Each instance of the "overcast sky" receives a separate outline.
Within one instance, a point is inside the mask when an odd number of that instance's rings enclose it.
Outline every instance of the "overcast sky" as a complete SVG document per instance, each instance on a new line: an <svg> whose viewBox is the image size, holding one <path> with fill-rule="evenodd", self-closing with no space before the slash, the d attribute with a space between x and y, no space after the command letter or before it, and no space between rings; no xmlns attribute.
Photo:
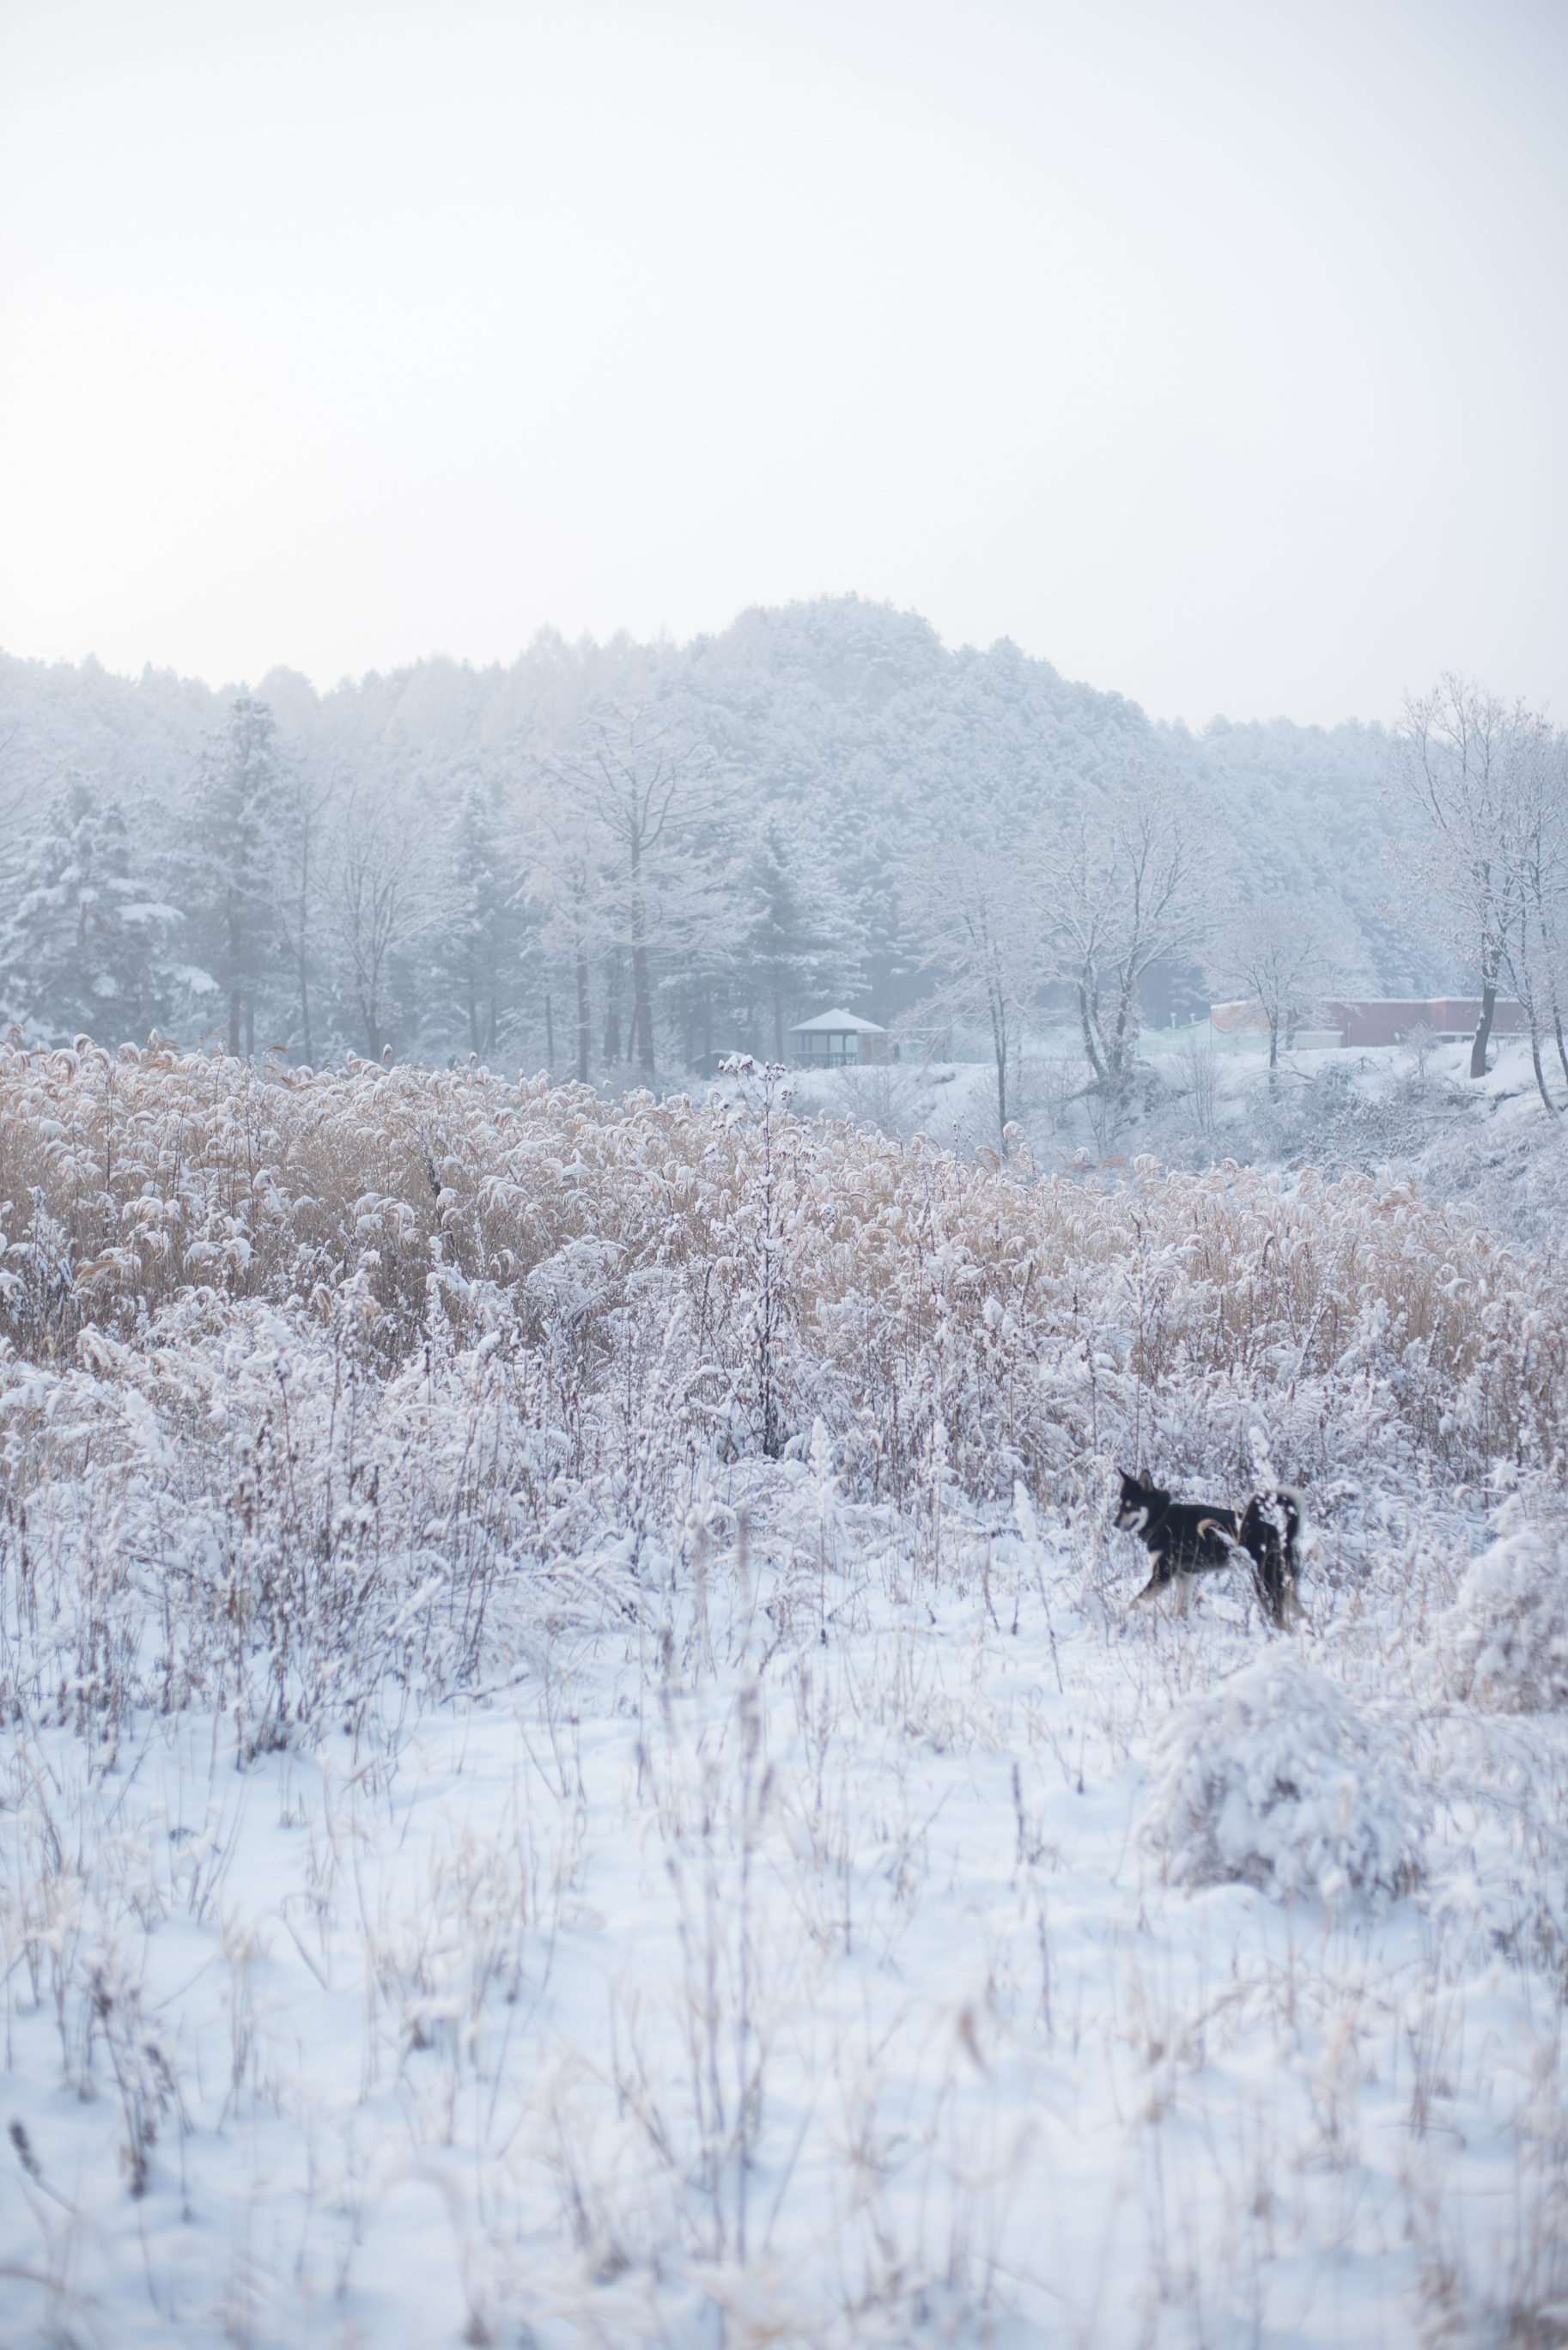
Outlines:
<svg viewBox="0 0 1568 2350"><path fill-rule="evenodd" d="M950 644L1002 637L1164 717L1383 717L1450 666L1568 714L1568 14L1561 0L1356 6L887 0L550 0L550 4L0 0L0 647L251 681L283 660L323 684L430 652L508 660L538 628L690 638L755 604L853 589L926 614Z"/></svg>

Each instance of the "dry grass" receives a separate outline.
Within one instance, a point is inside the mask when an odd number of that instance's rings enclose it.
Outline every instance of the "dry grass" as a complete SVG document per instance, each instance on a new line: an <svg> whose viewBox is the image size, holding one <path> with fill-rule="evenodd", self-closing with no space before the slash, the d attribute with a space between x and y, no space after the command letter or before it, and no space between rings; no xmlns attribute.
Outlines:
<svg viewBox="0 0 1568 2350"><path fill-rule="evenodd" d="M1162 1173L1147 1160L1113 1190L1017 1166L968 1166L918 1141L776 1119L774 1258L785 1300L776 1372L785 1428L802 1441L820 1412L863 1488L905 1500L928 1472L933 1428L941 1423L949 1471L971 1494L1006 1493L1018 1474L1060 1501L1085 1457L1136 1449L1168 1473L1249 1475L1248 1449L1260 1414L1278 1474L1333 1476L1347 1423L1469 1477L1500 1457L1561 1474L1568 1378L1568 1306L1527 1262L1397 1184L1380 1191L1366 1180ZM662 1366L690 1428L705 1420L742 1451L756 1441L756 1307L762 1234L760 1122L674 1101L609 1107L577 1087L508 1086L484 1073L366 1068L305 1077L170 1051L38 1055L0 1050L0 1201L5 1201L0 1329L25 1360L67 1362L89 1329L141 1346L171 1307L252 1299L326 1327L352 1289L356 1328L378 1369L389 1375L431 1347L432 1303L454 1347L504 1331L540 1353L569 1410L580 1409L679 1315Z"/></svg>
<svg viewBox="0 0 1568 2350"><path fill-rule="evenodd" d="M1475 1528L1453 1485L1561 1481L1564 1306L1532 1265L1397 1187L1134 1170L1115 1186L955 1159L857 1128L504 1084L483 1073L367 1069L297 1080L195 1057L0 1055L0 1940L8 2070L37 2097L14 2146L43 2324L69 2323L78 2262L118 2293L140 2259L158 2325L230 2275L216 2225L183 2215L187 2141L204 2212L300 2210L298 2244L233 2242L231 2334L282 2340L297 2309L375 2285L410 2185L440 2183L468 2339L670 2340L724 2315L731 2340L988 2340L1017 2309L1071 2340L1287 2339L1350 2260L1363 2296L1389 2295L1389 2340L1535 2338L1563 2290L1562 1724L1503 1711L1499 1673L1447 1616ZM1333 1541L1361 1526L1354 1573L1319 1581L1309 1676L1267 1637L1286 1700L1224 1725L1266 1635L1219 1591L1180 1623L1106 1605L1128 1560L1106 1554L1103 1482L1118 1453L1201 1486L1272 1470L1309 1488ZM1137 1804L1149 1738L1161 1724L1254 1792L1253 1837L1190 1899ZM1517 1585L1510 1704L1558 1702L1557 1632L1534 1578ZM1272 1740L1319 1711L1312 1783ZM1362 1866L1395 1792L1412 1843ZM766 1454L763 1336L787 1454ZM1499 1557L1469 1584L1496 1630Z"/></svg>

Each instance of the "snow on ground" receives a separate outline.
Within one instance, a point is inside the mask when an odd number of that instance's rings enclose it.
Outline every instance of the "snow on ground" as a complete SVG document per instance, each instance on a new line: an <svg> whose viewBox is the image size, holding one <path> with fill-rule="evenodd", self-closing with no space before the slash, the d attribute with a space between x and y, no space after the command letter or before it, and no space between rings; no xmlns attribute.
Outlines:
<svg viewBox="0 0 1568 2350"><path fill-rule="evenodd" d="M1201 1168L1230 1158L1246 1166L1415 1176L1433 1199L1458 1201L1497 1232L1555 1251L1568 1235L1568 1134L1549 1119L1536 1086L1526 1038L1496 1039L1485 1079L1469 1079L1469 1045L1282 1052L1272 1084L1262 1049L1212 1049L1199 1037L1173 1047L1156 1031L1124 1121L1096 1132L1084 1087L1086 1068L1069 1035L1039 1040L1010 1075L1010 1110L1041 1169L1053 1170L1085 1156L1095 1165L1149 1152L1165 1163ZM887 1131L919 1132L963 1153L999 1146L995 1069L979 1061L926 1066L903 1063L796 1078L799 1109L861 1118ZM1555 1100L1568 1092L1553 1063L1545 1072Z"/></svg>
<svg viewBox="0 0 1568 2350"><path fill-rule="evenodd" d="M710 2341L749 2340L1411 2343L1554 2305L1567 2290L1563 2024L1568 1731L1562 1721L1427 1710L1410 1618L1435 1593L1311 1585L1312 1627L1293 1644L1268 1638L1241 1590L1211 1588L1186 1621L1121 1613L1132 1577L1073 1559L1058 1541L949 1526L940 1564L888 1513L826 1503L805 1466L753 1467L704 1504L712 1544L700 1570L659 1567L635 1621L610 1571L597 1620L555 1627L525 1592L513 1595L505 1685L236 1768L230 1726L199 1711L128 1722L112 1765L70 1732L15 1728L6 1752L6 2121L16 2162L3 2207L8 2341ZM1187 1764L1227 1763L1237 1779L1210 1864L1194 1871L1160 1772L1174 1741ZM1227 1714L1261 1670L1292 1690L1266 1758ZM1381 1873L1317 1864L1349 1819L1393 1865ZM1330 1771L1307 1684L1339 1742Z"/></svg>
<svg viewBox="0 0 1568 2350"><path fill-rule="evenodd" d="M1560 1297L1535 1257L1492 1245L1403 1185L1134 1172L1132 1186L958 1165L861 1134L405 1074L265 1087L236 1069L0 1059L7 1223L0 1385L0 1956L5 1983L0 2339L8 2344L1547 2344L1568 2337L1568 1822ZM1274 1636L1239 1576L1206 1577L1188 1615L1130 1607L1147 1557L1106 1525L1116 1459L1145 1453L1187 1492L1222 1492L1271 1467L1308 1492L1303 1624ZM781 1398L787 1457L762 1458L759 1364Z"/></svg>

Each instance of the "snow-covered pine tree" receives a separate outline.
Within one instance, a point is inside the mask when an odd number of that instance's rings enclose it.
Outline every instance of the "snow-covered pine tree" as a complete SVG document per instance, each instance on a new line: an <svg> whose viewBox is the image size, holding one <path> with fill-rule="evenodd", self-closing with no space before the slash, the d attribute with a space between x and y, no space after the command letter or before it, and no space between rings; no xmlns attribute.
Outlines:
<svg viewBox="0 0 1568 2350"><path fill-rule="evenodd" d="M433 947L441 1019L452 1035L465 1036L468 1049L486 1059L493 1057L514 1026L534 944L524 887L506 842L500 793L494 784L472 772L463 784L446 846L445 891Z"/></svg>
<svg viewBox="0 0 1568 2350"><path fill-rule="evenodd" d="M182 924L179 910L165 901L159 888L151 811L139 809L133 821L99 777L72 773L47 807L35 833L19 841L7 890L15 908L0 939L0 1003L6 1019L44 1042L67 1042L82 1032L107 1045L143 1040L151 1027L169 1025L178 982L170 950Z"/></svg>
<svg viewBox="0 0 1568 2350"><path fill-rule="evenodd" d="M750 845L742 882L748 914L737 947L737 973L742 999L763 1005L773 1060L784 1062L787 1026L805 1012L826 1008L816 999L829 993L855 993L862 981L855 914L837 884L830 858L820 855L815 868L804 843L783 812L775 808L765 815Z"/></svg>
<svg viewBox="0 0 1568 2350"><path fill-rule="evenodd" d="M229 1053L254 1055L258 1014L271 1008L278 992L279 816L285 754L269 706L248 697L239 697L222 734L211 739L192 796L190 837L182 857L184 901L194 948L217 983L227 1011L226 1041Z"/></svg>

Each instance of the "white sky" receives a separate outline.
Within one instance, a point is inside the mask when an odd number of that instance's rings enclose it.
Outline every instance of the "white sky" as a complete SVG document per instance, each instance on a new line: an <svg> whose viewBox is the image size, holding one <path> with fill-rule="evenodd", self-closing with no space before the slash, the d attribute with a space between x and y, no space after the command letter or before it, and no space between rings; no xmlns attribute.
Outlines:
<svg viewBox="0 0 1568 2350"><path fill-rule="evenodd" d="M322 683L432 651L509 660L537 628L685 637L724 626L744 605L850 589L921 610L951 643L1002 636L1163 716L1384 716L1451 665L1568 716L1568 14L1561 0L1361 5L955 0L513 0L0 3L0 644L14 652L252 680L284 660Z"/></svg>

